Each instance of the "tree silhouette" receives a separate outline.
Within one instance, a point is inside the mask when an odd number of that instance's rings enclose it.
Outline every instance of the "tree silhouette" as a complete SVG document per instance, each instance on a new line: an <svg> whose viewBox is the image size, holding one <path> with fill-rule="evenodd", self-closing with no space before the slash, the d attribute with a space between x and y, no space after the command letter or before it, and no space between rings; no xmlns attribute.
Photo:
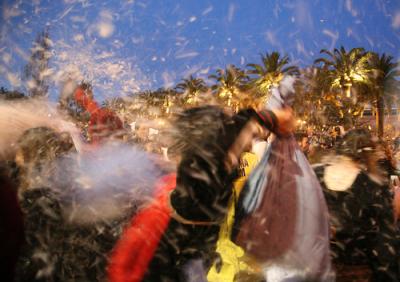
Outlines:
<svg viewBox="0 0 400 282"><path fill-rule="evenodd" d="M391 107L395 101L399 88L399 81L395 79L400 75L399 64L393 61L393 57L385 54L380 55L373 53L370 59L369 64L372 70L370 74L370 79L372 82L370 86L372 94L371 101L376 109L376 118L378 137L382 139L384 132L384 119L385 107Z"/></svg>
<svg viewBox="0 0 400 282"><path fill-rule="evenodd" d="M199 93L207 91L207 87L203 79L201 78L196 78L192 75L190 75L189 78L186 78L182 80L183 81L178 84L177 84L175 88L178 92L180 96L181 103L183 106L186 105L196 105L198 101L198 95Z"/></svg>
<svg viewBox="0 0 400 282"><path fill-rule="evenodd" d="M362 86L370 83L369 77L369 73L371 70L368 64L371 54L365 51L364 48L354 48L347 52L343 46L339 49L335 48L333 52L323 49L321 50L321 54L326 54L329 58L320 58L315 60L314 64L318 64L322 63L323 67L327 70L326 74L332 89L341 89L343 93L347 98L351 97L352 88Z"/></svg>
<svg viewBox="0 0 400 282"><path fill-rule="evenodd" d="M51 46L52 44L49 35L48 29L47 29L40 33L39 33L35 40L31 49L31 54L28 63L25 67L24 72L24 77L27 83L28 92L31 97L43 96L47 96L49 85L49 77L51 73L51 69L49 67L49 61L51 57Z"/></svg>
<svg viewBox="0 0 400 282"><path fill-rule="evenodd" d="M250 64L246 65L251 68L247 73L254 76L250 83L254 87L258 90L258 92L263 96L262 98L266 99L272 86L277 86L285 74L291 75L295 75L299 74L299 69L295 66L288 66L290 60L288 56L282 56L277 52L275 51L271 53L267 52L265 55L261 54L261 64Z"/></svg>
<svg viewBox="0 0 400 282"><path fill-rule="evenodd" d="M226 69L218 69L216 72L217 74L210 75L209 78L215 80L215 84L211 88L220 100L227 106L237 110L240 108L240 103L242 90L245 88L248 82L248 77L244 71L240 69L233 65L228 65Z"/></svg>

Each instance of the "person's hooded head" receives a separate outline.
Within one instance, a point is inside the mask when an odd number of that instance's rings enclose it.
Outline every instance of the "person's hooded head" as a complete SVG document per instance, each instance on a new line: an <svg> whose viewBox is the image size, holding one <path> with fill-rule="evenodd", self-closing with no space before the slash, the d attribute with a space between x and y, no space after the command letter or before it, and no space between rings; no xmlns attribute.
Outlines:
<svg viewBox="0 0 400 282"><path fill-rule="evenodd" d="M172 132L172 137L175 144L172 146L171 150L180 154L182 158L189 157L198 157L203 159L210 163L215 163L217 166L225 162L229 150L235 141L239 133L247 122L256 112L249 110L244 110L232 116L220 108L215 106L204 106L189 109L176 116Z"/></svg>

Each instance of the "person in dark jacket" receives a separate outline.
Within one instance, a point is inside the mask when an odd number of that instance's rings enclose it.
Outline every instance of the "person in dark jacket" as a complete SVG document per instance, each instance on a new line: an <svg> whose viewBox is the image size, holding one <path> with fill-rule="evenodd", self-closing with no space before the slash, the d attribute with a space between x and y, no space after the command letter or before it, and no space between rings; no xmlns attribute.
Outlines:
<svg viewBox="0 0 400 282"><path fill-rule="evenodd" d="M75 198L80 196L80 190L75 185L74 178L79 176L74 170L78 169L74 155L75 151L70 139L60 133L45 127L28 129L21 137L17 145L17 161L20 172L19 178L21 183L19 194L20 203L24 218L25 242L19 260L17 277L19 281L104 281L107 263L108 255L122 231L122 226L126 219L118 218L99 220L85 224L79 224L70 220L78 205L83 205ZM85 216L81 214L77 216Z"/></svg>
<svg viewBox="0 0 400 282"><path fill-rule="evenodd" d="M376 150L376 144L367 130L352 130L347 133L336 147L337 154L323 164L315 166L315 171L319 179L324 192L329 209L332 233L331 248L334 263L337 269L337 281L400 281L400 276L399 268L400 264L399 255L399 233L394 223L393 202L393 194L389 187L387 178L380 168L378 162L379 156ZM359 279L369 279L370 275L373 280L356 280Z"/></svg>
<svg viewBox="0 0 400 282"><path fill-rule="evenodd" d="M180 115L175 122L175 136L176 144L173 149L179 151L181 157L176 176L172 175L165 179L155 198L154 202L135 217L114 250L109 268L109 281L206 281L206 274L213 260L220 227L226 215L229 201L232 191L232 186L241 153L256 135L261 133L263 127L276 132L284 132L291 131L292 117L288 110L277 112L266 111L258 114L252 110L244 110L233 116L227 114L219 108L211 106L205 106L187 110Z"/></svg>
<svg viewBox="0 0 400 282"><path fill-rule="evenodd" d="M18 192L20 205L22 210L24 219L25 243L22 249L18 264L18 280L25 281L53 281L60 277L61 273L60 265L62 260L62 246L64 237L63 230L64 223L62 217L62 211L60 201L60 195L61 191L55 187L51 187L49 179L54 171L55 164L55 160L73 149L73 144L71 139L66 138L60 133L56 132L52 129L46 127L30 128L22 134L17 144L16 160L19 170L18 176L19 188Z"/></svg>

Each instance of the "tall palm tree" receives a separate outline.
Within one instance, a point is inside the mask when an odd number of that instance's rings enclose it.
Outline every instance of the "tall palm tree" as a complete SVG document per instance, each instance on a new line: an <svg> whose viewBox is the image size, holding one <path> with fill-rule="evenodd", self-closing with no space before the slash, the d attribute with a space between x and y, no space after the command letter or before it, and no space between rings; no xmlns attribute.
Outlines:
<svg viewBox="0 0 400 282"><path fill-rule="evenodd" d="M371 54L365 51L364 48L354 48L347 52L343 46L339 49L335 48L333 52L323 49L319 52L322 54L326 54L329 58L320 58L315 60L314 64L322 63L323 67L327 69L327 78L329 81L332 89L341 89L343 94L347 97L351 97L351 93L352 87L356 87L361 85L370 83L369 76L370 68L368 64Z"/></svg>
<svg viewBox="0 0 400 282"><path fill-rule="evenodd" d="M248 77L244 71L240 69L233 65L228 65L225 70L221 69L217 70L215 75L210 75L209 78L215 80L215 84L211 88L220 100L222 100L228 107L232 107L237 111L240 106L240 94L241 92L248 82Z"/></svg>
<svg viewBox="0 0 400 282"><path fill-rule="evenodd" d="M376 109L376 125L378 133L378 137L382 139L384 132L384 118L385 106L390 107L393 105L397 92L399 89L399 82L396 77L400 76L399 65L398 63L393 61L393 57L385 54L379 55L373 52L369 62L372 71L370 74L370 79L372 82L371 87L372 97L372 101Z"/></svg>
<svg viewBox="0 0 400 282"><path fill-rule="evenodd" d="M178 84L177 84L175 88L178 92L179 93L184 96L183 103L184 104L194 105L197 101L197 97L199 93L204 92L207 90L207 86L202 78L196 78L192 75L188 76L190 77L184 79Z"/></svg>
<svg viewBox="0 0 400 282"><path fill-rule="evenodd" d="M316 125L321 125L326 124L325 103L330 97L329 88L325 83L324 77L326 72L322 69L317 67L309 67L301 70L301 74L300 78L295 85L296 91L293 107L300 122L303 121Z"/></svg>
<svg viewBox="0 0 400 282"><path fill-rule="evenodd" d="M277 52L275 51L271 53L267 52L265 55L261 54L261 60L262 64L248 64L247 66L251 68L247 73L255 77L251 80L251 85L257 89L265 99L269 93L271 87L277 86L285 74L294 75L299 74L299 69L295 66L288 66L290 60L288 56L282 56Z"/></svg>

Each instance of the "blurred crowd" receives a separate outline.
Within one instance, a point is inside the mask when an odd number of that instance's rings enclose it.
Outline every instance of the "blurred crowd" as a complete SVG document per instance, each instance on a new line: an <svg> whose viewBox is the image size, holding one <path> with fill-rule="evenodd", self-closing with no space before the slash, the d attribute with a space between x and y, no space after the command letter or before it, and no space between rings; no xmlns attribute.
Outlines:
<svg viewBox="0 0 400 282"><path fill-rule="evenodd" d="M36 126L21 133L15 144L13 157L1 161L1 180L0 199L1 221L0 232L2 281L97 281L116 280L115 276L107 274L114 248L134 216L143 205L136 198L120 200L117 194L109 194L116 199L117 212L102 210L111 202L99 201L94 205L90 205L91 194L83 188L86 180L76 174L80 158L70 157L102 149L105 144L121 144L130 146L147 153L161 175L173 172L177 174L178 187L197 181L201 176L213 180L206 184L201 182L210 198L198 200L212 203L215 199L213 190L240 179L243 183L262 156L270 140L280 135L274 124L265 126L261 134L257 126L246 140L240 134L248 120L255 119L253 114L245 113L240 129L231 129L229 122L240 125L236 114L232 118L212 108L200 111L186 111L192 126L181 137L187 139L184 148L178 146L168 130L151 122L139 119L134 123L127 125L115 113L98 105L88 87L81 85L74 90L73 95L80 107L90 115L86 136L87 140L81 140L82 144L78 144L69 133L45 126ZM340 126L315 133L311 128L304 132L296 132L286 123L287 130L294 134L300 148L313 166L328 205L331 234L331 256L337 281L400 281L400 235L398 228L400 213L400 136L389 142L376 139L368 130L355 129L345 132ZM229 268L229 257L237 254L237 248L231 255L229 249L217 249L224 254L214 255L220 227L225 220L230 195L224 195L215 202L222 206L218 211L186 206L184 195L177 195L175 208L179 213L174 220L188 227L183 234L176 231L169 233L184 241L198 231L205 241L190 246L198 249L183 256L199 256L207 262L206 273L211 268L208 281L263 281L262 275L257 274L257 267L241 268ZM165 277L149 274L144 275L143 281L175 281L162 263L148 265L152 271L164 273ZM190 216L201 212L218 215L182 222ZM212 138L204 133L203 128L213 127L218 134ZM225 166L227 159L236 174L227 173ZM208 229L200 222L218 220ZM187 180L188 174L203 175ZM229 151L231 146L241 147L234 152ZM207 254L203 254L202 245L207 245ZM276 113L277 122L283 124L281 117ZM216 148L216 143L224 149L221 153ZM197 281L184 276L183 281ZM80 221L84 216L94 219ZM127 277L125 281L141 281L133 279ZM217 176L213 175L213 169L218 170ZM175 265L172 271L181 271ZM241 190L236 188L237 198ZM242 142L237 145L234 140ZM130 197L124 194L120 197Z"/></svg>

